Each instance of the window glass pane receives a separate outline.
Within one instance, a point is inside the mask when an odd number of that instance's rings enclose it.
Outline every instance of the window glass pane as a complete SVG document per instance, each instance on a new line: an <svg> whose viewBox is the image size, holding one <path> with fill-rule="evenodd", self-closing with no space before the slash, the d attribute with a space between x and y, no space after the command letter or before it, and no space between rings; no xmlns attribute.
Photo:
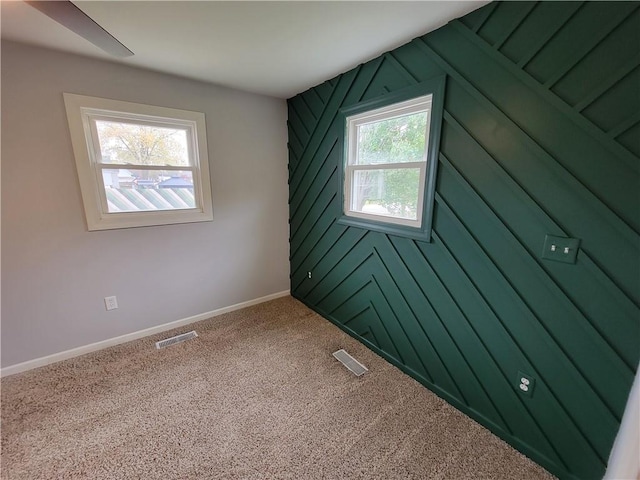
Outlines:
<svg viewBox="0 0 640 480"><path fill-rule="evenodd" d="M153 165L190 166L187 144L187 129L171 128L120 122L97 120L96 123L102 159L102 163L114 163L140 165Z"/></svg>
<svg viewBox="0 0 640 480"><path fill-rule="evenodd" d="M191 171L136 170L124 169L103 169L102 173L109 213L163 210L174 210L195 208L193 176Z"/></svg>
<svg viewBox="0 0 640 480"><path fill-rule="evenodd" d="M399 168L397 169L385 169L355 170L353 174L352 201L351 210L358 212L376 215L380 215L413 220L417 220L420 172L420 168Z"/></svg>
<svg viewBox="0 0 640 480"><path fill-rule="evenodd" d="M425 111L385 120L359 125L357 134L358 148L357 164L363 165L370 164L392 163L425 161L425 153L427 118L428 112Z"/></svg>

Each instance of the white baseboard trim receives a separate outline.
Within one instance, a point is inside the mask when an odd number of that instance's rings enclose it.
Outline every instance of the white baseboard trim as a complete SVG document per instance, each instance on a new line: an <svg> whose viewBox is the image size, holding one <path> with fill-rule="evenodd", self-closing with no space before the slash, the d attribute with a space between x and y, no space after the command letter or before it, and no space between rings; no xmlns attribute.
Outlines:
<svg viewBox="0 0 640 480"><path fill-rule="evenodd" d="M290 295L290 291L286 290L226 307L221 308L182 319L112 338L50 355L27 361L0 369L0 377L3 377L23 372L57 362L99 350L159 333L213 317Z"/></svg>

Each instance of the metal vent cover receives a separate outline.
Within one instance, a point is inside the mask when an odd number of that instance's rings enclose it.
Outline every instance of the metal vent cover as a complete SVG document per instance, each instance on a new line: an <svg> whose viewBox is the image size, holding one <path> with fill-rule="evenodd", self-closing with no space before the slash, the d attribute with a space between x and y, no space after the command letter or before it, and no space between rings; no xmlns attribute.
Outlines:
<svg viewBox="0 0 640 480"><path fill-rule="evenodd" d="M355 359L348 353L343 349L341 349L333 353L333 356L345 366L349 370L357 376L362 375L369 370L363 365Z"/></svg>
<svg viewBox="0 0 640 480"><path fill-rule="evenodd" d="M159 349L167 347L174 344L198 337L196 331L190 331L192 332L185 333L156 342L156 348Z"/></svg>

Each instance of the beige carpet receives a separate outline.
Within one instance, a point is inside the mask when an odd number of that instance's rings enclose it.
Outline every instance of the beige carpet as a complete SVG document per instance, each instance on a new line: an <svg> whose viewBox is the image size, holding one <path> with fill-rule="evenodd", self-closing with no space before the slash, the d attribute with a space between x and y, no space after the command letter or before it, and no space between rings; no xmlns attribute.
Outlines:
<svg viewBox="0 0 640 480"><path fill-rule="evenodd" d="M289 296L191 325L178 331L147 338L7 378L2 380L2 480L58 479L520 479L549 479L554 477L394 367ZM344 347L370 369L363 377L355 377L330 355ZM195 328L200 337L157 351L154 341Z"/></svg>

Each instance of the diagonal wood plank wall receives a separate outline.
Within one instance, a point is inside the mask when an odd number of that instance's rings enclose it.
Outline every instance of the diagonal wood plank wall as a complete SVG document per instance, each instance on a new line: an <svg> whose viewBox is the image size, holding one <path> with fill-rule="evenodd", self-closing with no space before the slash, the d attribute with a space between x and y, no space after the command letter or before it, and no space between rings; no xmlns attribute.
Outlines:
<svg viewBox="0 0 640 480"><path fill-rule="evenodd" d="M289 128L291 288L294 296L362 341L561 478L593 479L602 477L640 356L640 36L639 2L496 2L288 100ZM337 169L343 164L337 110L442 74L448 75L432 242L426 243L336 224L339 214ZM575 266L540 258L545 234L576 237L582 241ZM517 389L518 370L536 378L533 397L522 396Z"/></svg>

